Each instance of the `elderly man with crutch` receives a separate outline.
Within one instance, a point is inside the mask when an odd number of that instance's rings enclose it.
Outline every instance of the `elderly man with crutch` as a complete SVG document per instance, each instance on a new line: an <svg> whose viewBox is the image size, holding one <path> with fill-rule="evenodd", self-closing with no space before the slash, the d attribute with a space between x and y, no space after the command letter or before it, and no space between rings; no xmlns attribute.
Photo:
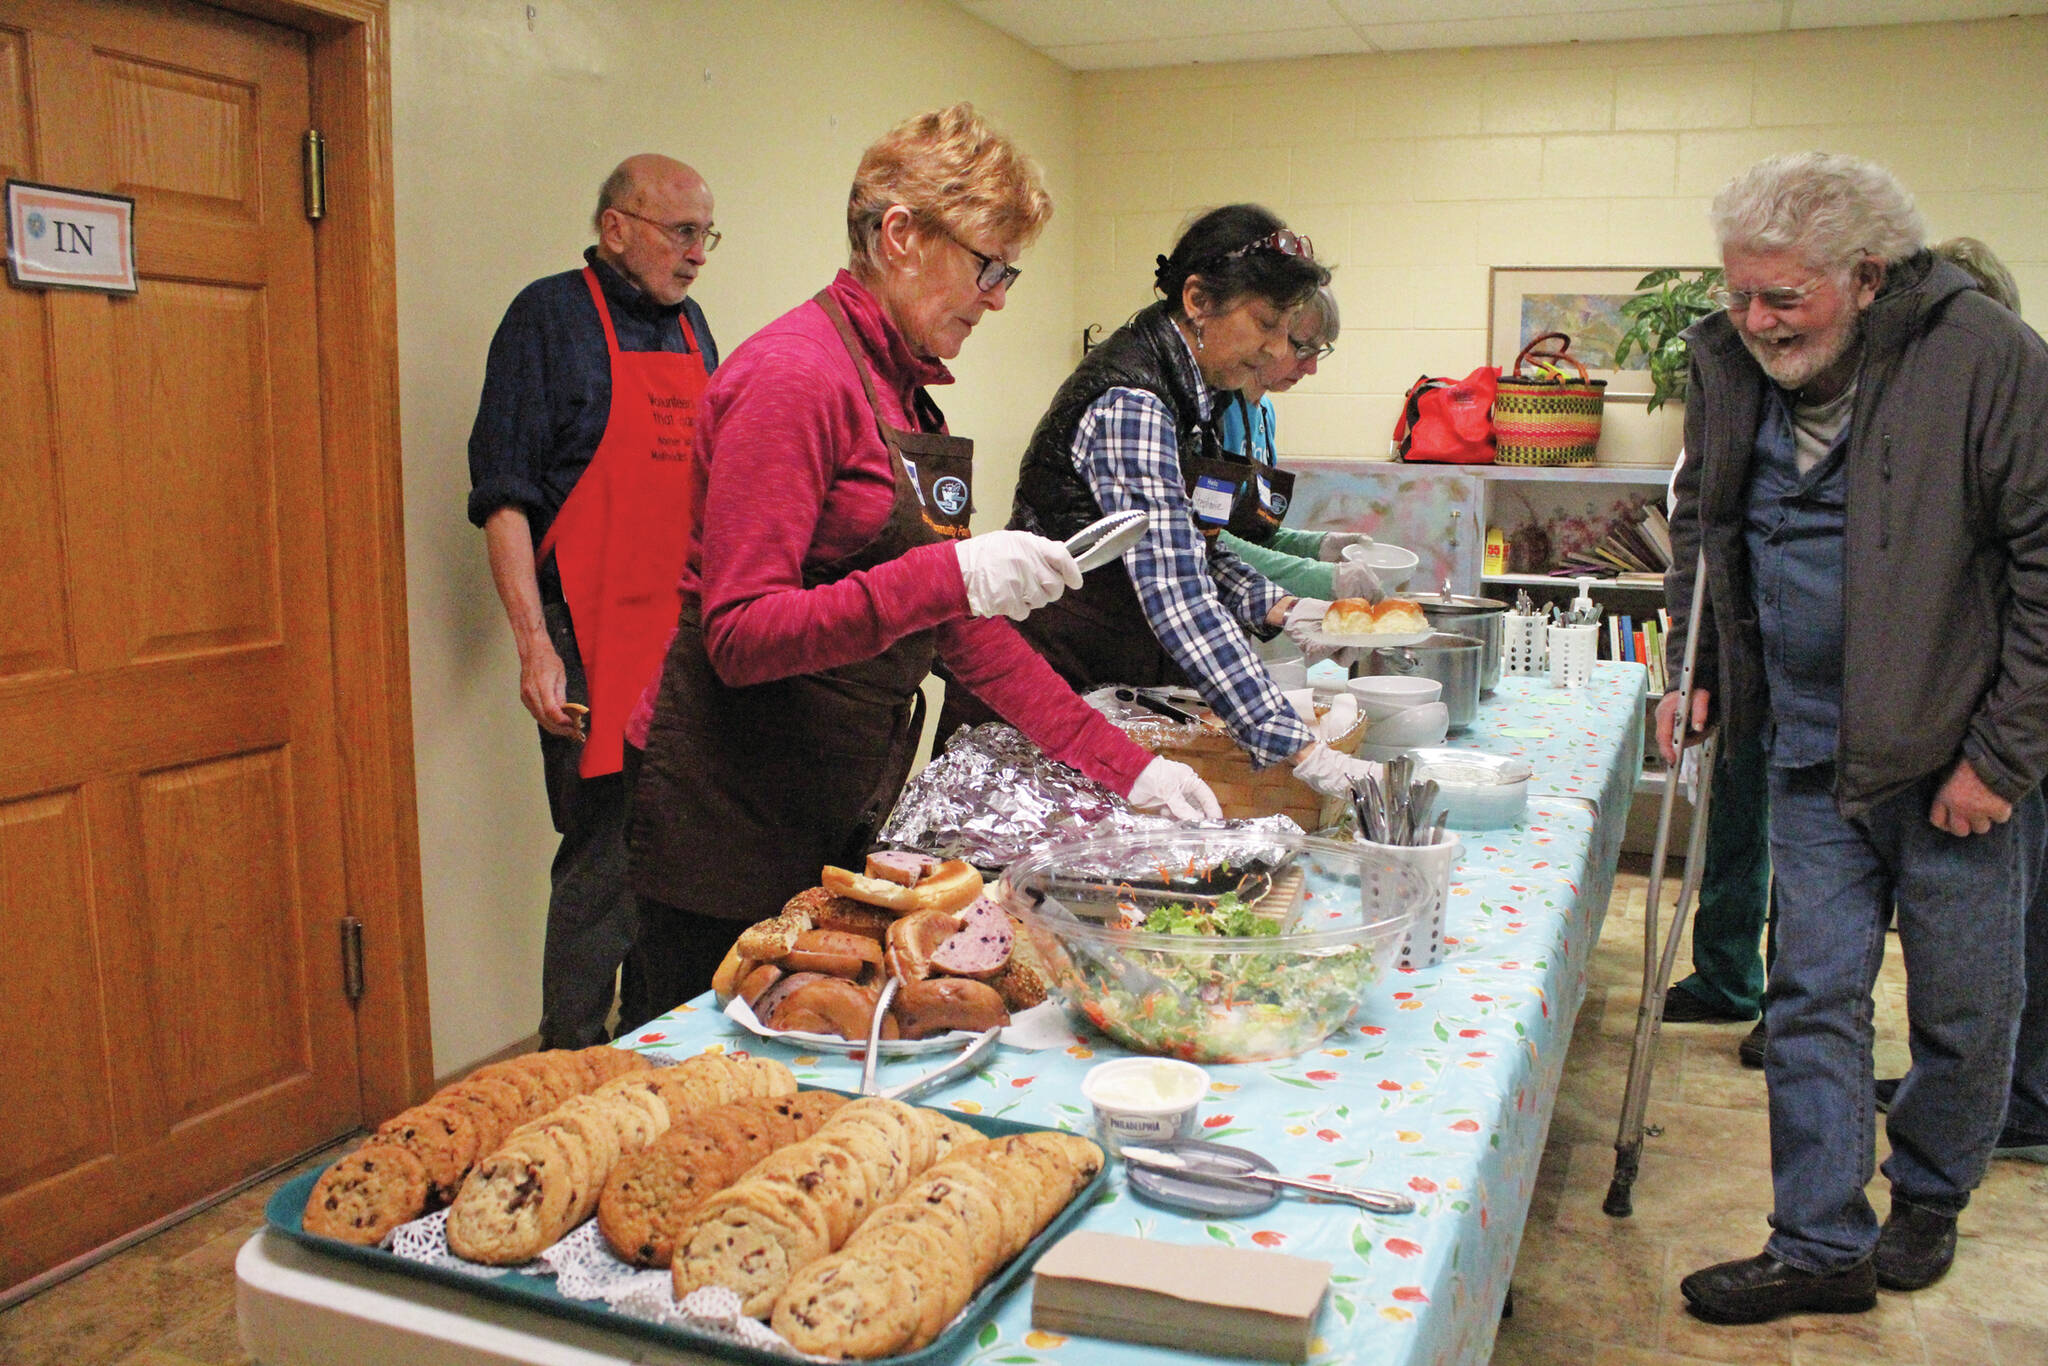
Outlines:
<svg viewBox="0 0 2048 1366"><path fill-rule="evenodd" d="M1874 1306L1876 1287L1916 1290L1944 1274L1954 1254L1957 1217L1984 1172L2001 1125L2024 985L2023 910L2041 872L2044 810L2038 783L2048 766L2048 350L2021 322L1974 291L1966 274L1925 251L1921 217L1889 172L1852 158L1816 153L1768 159L1735 178L1711 211L1726 273L1725 308L1688 332L1693 371L1669 585L1675 622L1687 621L1701 555L1706 603L1695 634L1673 632L1671 661L1697 656L1687 743L1715 724L1765 736L1780 920L1766 1008L1774 1207L1763 1253L1696 1271L1680 1285L1693 1313L1714 1323L1758 1322L1791 1312L1857 1312ZM1881 1228L1864 1192L1874 1153L1871 996L1894 904L1907 968L1912 1072L1889 1113L1891 1209ZM1680 700L1672 693L1658 709L1658 742L1670 755Z"/></svg>

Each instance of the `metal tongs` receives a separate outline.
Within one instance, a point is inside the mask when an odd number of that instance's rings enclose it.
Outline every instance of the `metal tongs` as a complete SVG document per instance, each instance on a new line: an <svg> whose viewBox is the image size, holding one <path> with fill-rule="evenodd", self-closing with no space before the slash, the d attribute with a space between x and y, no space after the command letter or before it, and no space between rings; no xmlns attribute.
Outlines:
<svg viewBox="0 0 2048 1366"><path fill-rule="evenodd" d="M1117 687L1112 694L1116 700L1131 703L1165 718L1184 724L1193 724L1199 722L1199 717L1175 704L1159 691L1132 687Z"/></svg>
<svg viewBox="0 0 2048 1366"><path fill-rule="evenodd" d="M1065 541L1064 545L1084 574L1102 566L1117 558L1143 538L1147 524L1147 513L1134 509L1105 516L1083 528Z"/></svg>
<svg viewBox="0 0 2048 1366"><path fill-rule="evenodd" d="M867 1041L859 1092L863 1096L879 1096L908 1103L957 1078L980 1070L994 1051L1000 1035L1000 1026L983 1031L948 1062L907 1082L885 1090L879 1087L876 1074L880 1055L881 1033L889 1006L902 982L901 978L892 974L878 998Z"/></svg>

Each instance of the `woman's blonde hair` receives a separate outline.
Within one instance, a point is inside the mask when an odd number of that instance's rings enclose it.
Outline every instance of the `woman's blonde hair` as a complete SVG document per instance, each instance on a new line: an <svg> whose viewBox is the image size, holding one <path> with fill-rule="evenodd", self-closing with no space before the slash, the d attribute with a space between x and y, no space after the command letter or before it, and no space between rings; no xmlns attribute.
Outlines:
<svg viewBox="0 0 2048 1366"><path fill-rule="evenodd" d="M877 238L884 213L895 204L909 208L921 227L939 229L974 242L1029 245L1052 217L1052 203L1035 163L985 121L970 104L964 102L912 116L885 134L864 151L849 193L847 219L851 264L857 274L872 274L881 268Z"/></svg>

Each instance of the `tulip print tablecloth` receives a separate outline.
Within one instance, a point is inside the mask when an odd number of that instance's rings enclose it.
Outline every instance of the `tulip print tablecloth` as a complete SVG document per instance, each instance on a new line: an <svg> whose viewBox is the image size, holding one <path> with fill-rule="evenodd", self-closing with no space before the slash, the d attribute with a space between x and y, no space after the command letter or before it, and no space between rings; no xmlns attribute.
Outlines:
<svg viewBox="0 0 2048 1366"><path fill-rule="evenodd" d="M1514 829L1462 832L1465 848L1448 907L1446 961L1425 970L1394 972L1371 990L1355 1021L1311 1053L1278 1062L1209 1067L1213 1086L1200 1111L1201 1134L1264 1154L1282 1171L1401 1191L1418 1201L1415 1214L1383 1217L1346 1205L1288 1199L1246 1220L1210 1220L1150 1207L1130 1195L1119 1172L1081 1228L1173 1241L1280 1250L1333 1263L1332 1292L1321 1313L1315 1363L1478 1363L1489 1357L1539 1165L1592 944L1599 935L1642 754L1646 673L1639 665L1600 664L1589 688L1565 692L1538 678L1506 677L1454 744L1529 758L1535 771L1527 813ZM1099 1060L1125 1055L1118 1046L1085 1031L1074 1047L1029 1053L1004 1048L986 1071L923 1102L1088 1132L1092 1119L1079 1093L1080 1077ZM1019 1288L959 1358L963 1366L1159 1361L1164 1349L1038 1332L1030 1327L1030 1291ZM807 1084L856 1088L859 1067L845 1056L797 1054L739 1031L704 999L654 1021L621 1044L677 1057L712 1047L758 1050L783 1058ZM909 1059L888 1065L884 1083L915 1074L925 1063Z"/></svg>

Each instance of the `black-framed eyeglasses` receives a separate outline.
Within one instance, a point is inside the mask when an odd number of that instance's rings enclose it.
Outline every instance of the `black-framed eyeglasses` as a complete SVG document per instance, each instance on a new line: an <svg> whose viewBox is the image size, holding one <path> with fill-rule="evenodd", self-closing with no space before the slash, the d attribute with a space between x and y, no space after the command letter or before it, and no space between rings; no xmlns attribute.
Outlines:
<svg viewBox="0 0 2048 1366"><path fill-rule="evenodd" d="M1282 228L1226 253L1223 259L1235 259L1259 250L1270 250L1283 255L1310 260L1314 259L1312 243L1307 236Z"/></svg>
<svg viewBox="0 0 2048 1366"><path fill-rule="evenodd" d="M692 247L700 245L707 254L715 250L722 239L722 233L714 228L692 224L667 224L613 205L611 210L654 227L681 251L688 252Z"/></svg>
<svg viewBox="0 0 2048 1366"><path fill-rule="evenodd" d="M1334 350L1334 343L1289 339L1296 360L1301 361L1313 360L1318 361L1328 357Z"/></svg>
<svg viewBox="0 0 2048 1366"><path fill-rule="evenodd" d="M976 279L977 288L983 292L990 292L1013 283L1021 273L1020 267L982 253L967 244L949 230L941 227L941 231L952 241L980 264Z"/></svg>

